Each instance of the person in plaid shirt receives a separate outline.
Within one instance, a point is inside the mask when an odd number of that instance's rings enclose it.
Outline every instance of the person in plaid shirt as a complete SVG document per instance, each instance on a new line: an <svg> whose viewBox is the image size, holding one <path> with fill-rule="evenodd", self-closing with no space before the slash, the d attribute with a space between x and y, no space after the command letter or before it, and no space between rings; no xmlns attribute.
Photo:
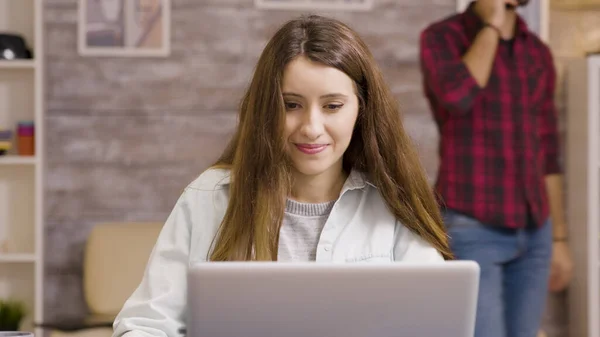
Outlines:
<svg viewBox="0 0 600 337"><path fill-rule="evenodd" d="M439 129L441 163L436 185L453 251L457 259L475 260L481 267L479 299L476 323L476 337L534 337L540 325L548 289L559 290L567 286L571 273L571 261L567 244L567 233L562 204L562 184L556 111L553 99L556 81L556 75L550 50L527 26L515 9L527 4L528 0L479 0L471 3L466 11L432 24L422 32L420 42L420 57L425 93Z"/></svg>

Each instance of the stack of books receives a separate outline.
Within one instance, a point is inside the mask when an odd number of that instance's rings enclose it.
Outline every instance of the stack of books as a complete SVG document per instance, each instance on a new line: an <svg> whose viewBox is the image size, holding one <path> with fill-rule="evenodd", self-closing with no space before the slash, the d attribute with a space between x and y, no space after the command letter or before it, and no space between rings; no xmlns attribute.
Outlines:
<svg viewBox="0 0 600 337"><path fill-rule="evenodd" d="M12 131L10 130L1 130L0 128L0 155L4 155L11 149L12 145Z"/></svg>

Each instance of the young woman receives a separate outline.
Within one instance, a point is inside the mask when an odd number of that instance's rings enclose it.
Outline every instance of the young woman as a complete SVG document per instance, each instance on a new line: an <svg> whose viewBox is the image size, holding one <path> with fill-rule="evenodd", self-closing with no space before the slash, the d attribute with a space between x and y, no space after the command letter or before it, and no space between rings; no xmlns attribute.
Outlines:
<svg viewBox="0 0 600 337"><path fill-rule="evenodd" d="M317 16L309 16L288 22L272 38L261 55L251 83L241 105L237 132L220 159L186 188L164 226L152 253L141 284L124 306L114 323L114 336L178 336L178 329L184 327L186 307L186 272L189 265L206 261L259 260L336 262L372 262L393 261L432 262L451 257L439 210L413 147L403 128L399 111L368 48L355 32L340 22Z"/></svg>

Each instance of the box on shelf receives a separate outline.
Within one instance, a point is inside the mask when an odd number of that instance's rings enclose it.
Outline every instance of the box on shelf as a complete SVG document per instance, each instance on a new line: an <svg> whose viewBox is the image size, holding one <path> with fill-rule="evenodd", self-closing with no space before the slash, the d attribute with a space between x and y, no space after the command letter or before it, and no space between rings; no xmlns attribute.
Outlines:
<svg viewBox="0 0 600 337"><path fill-rule="evenodd" d="M26 156L33 156L35 153L35 139L34 125L33 121L20 121L17 126L17 136L18 154Z"/></svg>

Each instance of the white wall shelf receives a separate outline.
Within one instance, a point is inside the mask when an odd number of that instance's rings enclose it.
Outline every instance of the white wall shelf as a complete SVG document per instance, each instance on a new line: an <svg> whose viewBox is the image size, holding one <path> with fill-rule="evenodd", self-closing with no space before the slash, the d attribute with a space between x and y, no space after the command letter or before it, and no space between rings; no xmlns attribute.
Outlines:
<svg viewBox="0 0 600 337"><path fill-rule="evenodd" d="M0 165L36 165L38 161L36 156L26 156L6 155L2 155L4 156L0 156Z"/></svg>
<svg viewBox="0 0 600 337"><path fill-rule="evenodd" d="M574 264L574 276L569 289L569 301L570 311L569 316L570 336L585 337L600 337L600 54L590 57L573 60L567 66L567 134L566 169L568 224Z"/></svg>
<svg viewBox="0 0 600 337"><path fill-rule="evenodd" d="M0 156L0 299L15 299L24 302L28 313L19 330L33 332L37 336L43 336L42 330L34 327L34 322L43 322L43 181L44 95L43 4L43 0L0 0L0 33L16 34L24 38L28 47L33 53L34 59L0 60L0 130L8 129L13 131L13 145L7 154ZM35 129L35 156L19 156L16 135L17 124L21 121L33 121Z"/></svg>
<svg viewBox="0 0 600 337"><path fill-rule="evenodd" d="M35 254L0 254L0 263L35 263L36 259L36 258Z"/></svg>
<svg viewBox="0 0 600 337"><path fill-rule="evenodd" d="M35 69L36 65L36 62L32 60L13 60L9 61L1 60L0 63L0 69Z"/></svg>

